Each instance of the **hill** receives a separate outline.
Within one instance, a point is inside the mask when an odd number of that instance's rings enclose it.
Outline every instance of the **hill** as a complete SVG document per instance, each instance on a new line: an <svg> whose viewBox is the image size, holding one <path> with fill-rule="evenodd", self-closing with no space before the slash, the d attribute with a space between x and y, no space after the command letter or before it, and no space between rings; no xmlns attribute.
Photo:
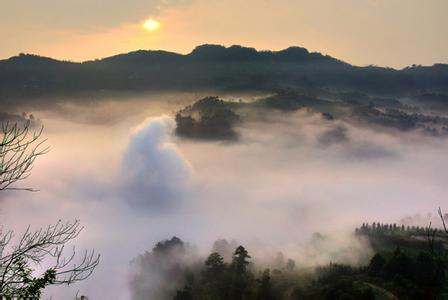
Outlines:
<svg viewBox="0 0 448 300"><path fill-rule="evenodd" d="M33 55L23 54L0 61L0 101L7 99L50 96L69 96L81 93L101 93L107 91L164 91L210 89L228 91L246 90L269 91L291 87L324 88L353 90L380 95L416 95L422 91L446 94L448 87L448 65L439 64L425 67L414 66L399 70L372 66L364 67L354 66L329 56L310 52L302 47L292 47L279 51L258 51L252 48L237 46L226 47L217 45L202 45L197 47L190 53L185 55L164 51L146 51L142 50L101 59L79 63L64 61Z"/></svg>

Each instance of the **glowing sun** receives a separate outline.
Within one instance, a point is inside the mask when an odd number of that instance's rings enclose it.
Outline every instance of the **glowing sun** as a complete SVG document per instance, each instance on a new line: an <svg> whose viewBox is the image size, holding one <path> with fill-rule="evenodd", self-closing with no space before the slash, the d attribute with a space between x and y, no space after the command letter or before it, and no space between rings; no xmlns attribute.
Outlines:
<svg viewBox="0 0 448 300"><path fill-rule="evenodd" d="M149 31L153 31L157 30L160 26L160 22L151 18L149 19L148 19L143 23L143 27L144 29Z"/></svg>

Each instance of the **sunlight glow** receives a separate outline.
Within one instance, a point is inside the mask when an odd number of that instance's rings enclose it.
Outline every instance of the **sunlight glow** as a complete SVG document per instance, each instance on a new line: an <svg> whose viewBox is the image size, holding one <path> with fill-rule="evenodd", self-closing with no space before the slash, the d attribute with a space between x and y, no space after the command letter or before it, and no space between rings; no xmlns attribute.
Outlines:
<svg viewBox="0 0 448 300"><path fill-rule="evenodd" d="M151 18L149 19L147 19L143 24L143 28L149 31L153 31L157 30L160 26L160 22L157 21Z"/></svg>

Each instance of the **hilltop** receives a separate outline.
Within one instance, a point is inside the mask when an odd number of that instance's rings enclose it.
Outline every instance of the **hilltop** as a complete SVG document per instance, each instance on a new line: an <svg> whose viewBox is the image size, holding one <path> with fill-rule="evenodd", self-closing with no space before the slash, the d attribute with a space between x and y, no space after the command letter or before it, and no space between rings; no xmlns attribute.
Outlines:
<svg viewBox="0 0 448 300"><path fill-rule="evenodd" d="M156 51L142 50L81 63L57 60L50 58L27 54L22 54L0 61L0 100L20 98L56 96L70 96L82 93L98 93L122 91L180 91L208 89L227 91L269 91L293 87L346 90L353 90L380 95L397 95L406 96L435 91L442 94L447 92L448 82L448 65L438 64L431 66L414 66L399 70L374 66L358 67L320 53L310 52L302 47L292 47L279 51L259 51L255 49L239 46L202 45L195 48L191 53L184 55L166 51Z"/></svg>

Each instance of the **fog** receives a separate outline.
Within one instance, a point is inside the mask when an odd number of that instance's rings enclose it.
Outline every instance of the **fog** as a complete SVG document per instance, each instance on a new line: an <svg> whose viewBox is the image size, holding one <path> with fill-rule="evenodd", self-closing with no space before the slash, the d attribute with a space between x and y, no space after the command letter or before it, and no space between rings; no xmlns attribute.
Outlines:
<svg viewBox="0 0 448 300"><path fill-rule="evenodd" d="M130 299L130 261L142 253L151 250L157 241L177 236L195 246L200 256L209 253L215 240L223 238L245 245L255 262L269 260L280 250L287 256L295 259L299 267L338 261L356 264L368 253L367 245L353 238L354 228L365 222L398 222L405 217L432 212L446 203L447 187L444 176L448 163L446 156L448 140L415 133L365 127L345 120L327 121L319 114L304 110L288 113L274 113L261 117L254 114L237 128L240 139L234 142L213 142L181 139L174 135L173 113L198 95L151 95L151 101L141 98L82 103L70 102L26 108L45 124L44 134L52 151L37 161L31 177L19 184L40 189L37 193L11 192L1 194L0 211L3 226L21 233L31 223L33 229L61 220L79 219L85 228L75 242L78 249L95 248L101 255L101 263L91 278L68 288L60 287L46 289L46 297L57 299L72 297L78 292L93 299ZM329 237L323 245L316 244L312 236L317 232Z"/></svg>

